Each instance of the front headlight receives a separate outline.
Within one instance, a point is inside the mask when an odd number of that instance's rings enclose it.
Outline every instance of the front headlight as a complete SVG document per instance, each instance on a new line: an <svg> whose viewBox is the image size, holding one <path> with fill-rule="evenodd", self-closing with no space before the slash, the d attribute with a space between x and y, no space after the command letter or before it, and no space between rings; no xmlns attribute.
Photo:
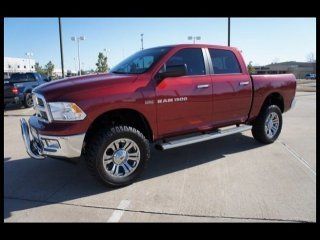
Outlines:
<svg viewBox="0 0 320 240"><path fill-rule="evenodd" d="M86 115L75 103L63 102L50 102L52 103L48 103L51 113L53 120L60 121L72 121L83 120L86 116Z"/></svg>

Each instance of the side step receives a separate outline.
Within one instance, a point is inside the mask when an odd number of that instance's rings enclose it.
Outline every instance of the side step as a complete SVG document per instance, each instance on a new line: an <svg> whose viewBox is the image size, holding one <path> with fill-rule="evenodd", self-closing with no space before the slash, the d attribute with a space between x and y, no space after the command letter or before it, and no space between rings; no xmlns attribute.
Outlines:
<svg viewBox="0 0 320 240"><path fill-rule="evenodd" d="M201 142L218 138L229 135L246 131L252 129L252 126L248 125L242 125L242 126L230 128L225 130L220 130L210 133L200 135L181 139L169 141L170 142L161 143L157 144L156 147L161 150L165 150L174 148L191 144Z"/></svg>

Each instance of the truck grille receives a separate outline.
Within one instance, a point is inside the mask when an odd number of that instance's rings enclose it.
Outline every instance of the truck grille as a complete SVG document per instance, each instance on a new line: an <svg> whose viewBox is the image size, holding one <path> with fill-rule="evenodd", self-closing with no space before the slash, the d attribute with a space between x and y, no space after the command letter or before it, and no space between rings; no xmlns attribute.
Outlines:
<svg viewBox="0 0 320 240"><path fill-rule="evenodd" d="M39 112L35 115L38 117L46 121L48 121L48 117L46 112L44 111L39 110Z"/></svg>
<svg viewBox="0 0 320 240"><path fill-rule="evenodd" d="M40 121L49 122L50 122L50 119L48 111L48 107L44 98L42 95L35 93L33 93L33 97L34 107L36 114L36 115Z"/></svg>
<svg viewBox="0 0 320 240"><path fill-rule="evenodd" d="M39 106L44 107L44 103L42 99L41 98L37 98L38 104Z"/></svg>

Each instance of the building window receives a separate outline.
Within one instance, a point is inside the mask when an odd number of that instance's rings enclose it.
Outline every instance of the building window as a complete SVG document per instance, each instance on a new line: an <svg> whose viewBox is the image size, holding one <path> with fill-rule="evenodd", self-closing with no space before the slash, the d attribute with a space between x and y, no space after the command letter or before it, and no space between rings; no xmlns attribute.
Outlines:
<svg viewBox="0 0 320 240"><path fill-rule="evenodd" d="M11 65L8 65L8 68L11 68Z"/></svg>
<svg viewBox="0 0 320 240"><path fill-rule="evenodd" d="M23 67L26 69L26 66Z"/></svg>
<svg viewBox="0 0 320 240"><path fill-rule="evenodd" d="M16 66L19 68L20 68L20 65Z"/></svg>

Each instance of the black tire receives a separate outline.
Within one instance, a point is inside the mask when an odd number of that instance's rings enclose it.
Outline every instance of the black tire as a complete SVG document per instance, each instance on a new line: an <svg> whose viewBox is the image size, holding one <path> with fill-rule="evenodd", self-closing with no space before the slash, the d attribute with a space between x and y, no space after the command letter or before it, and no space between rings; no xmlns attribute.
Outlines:
<svg viewBox="0 0 320 240"><path fill-rule="evenodd" d="M267 144L272 143L276 140L281 132L282 126L282 113L279 107L275 105L271 105L264 108L263 109L253 123L252 132L253 137L260 142L263 143ZM271 113L276 113L279 119L279 124L275 134L271 137L268 136L265 129L265 126L267 118Z"/></svg>
<svg viewBox="0 0 320 240"><path fill-rule="evenodd" d="M148 140L144 136L141 132L134 128L129 126L113 126L115 127L103 129L99 131L90 138L86 144L84 152L84 157L88 167L92 174L108 186L113 187L119 187L128 185L134 182L138 178L145 168L147 163L150 158L150 148ZM121 138L125 138L130 140L134 142L138 147L140 152L140 158L139 162L137 166L130 175L121 177L114 177L107 173L105 169L103 161L103 157L107 148L110 144L116 140Z"/></svg>
<svg viewBox="0 0 320 240"><path fill-rule="evenodd" d="M26 93L26 94L24 98L23 104L26 108L30 108L34 106L33 105L32 94L30 93Z"/></svg>

